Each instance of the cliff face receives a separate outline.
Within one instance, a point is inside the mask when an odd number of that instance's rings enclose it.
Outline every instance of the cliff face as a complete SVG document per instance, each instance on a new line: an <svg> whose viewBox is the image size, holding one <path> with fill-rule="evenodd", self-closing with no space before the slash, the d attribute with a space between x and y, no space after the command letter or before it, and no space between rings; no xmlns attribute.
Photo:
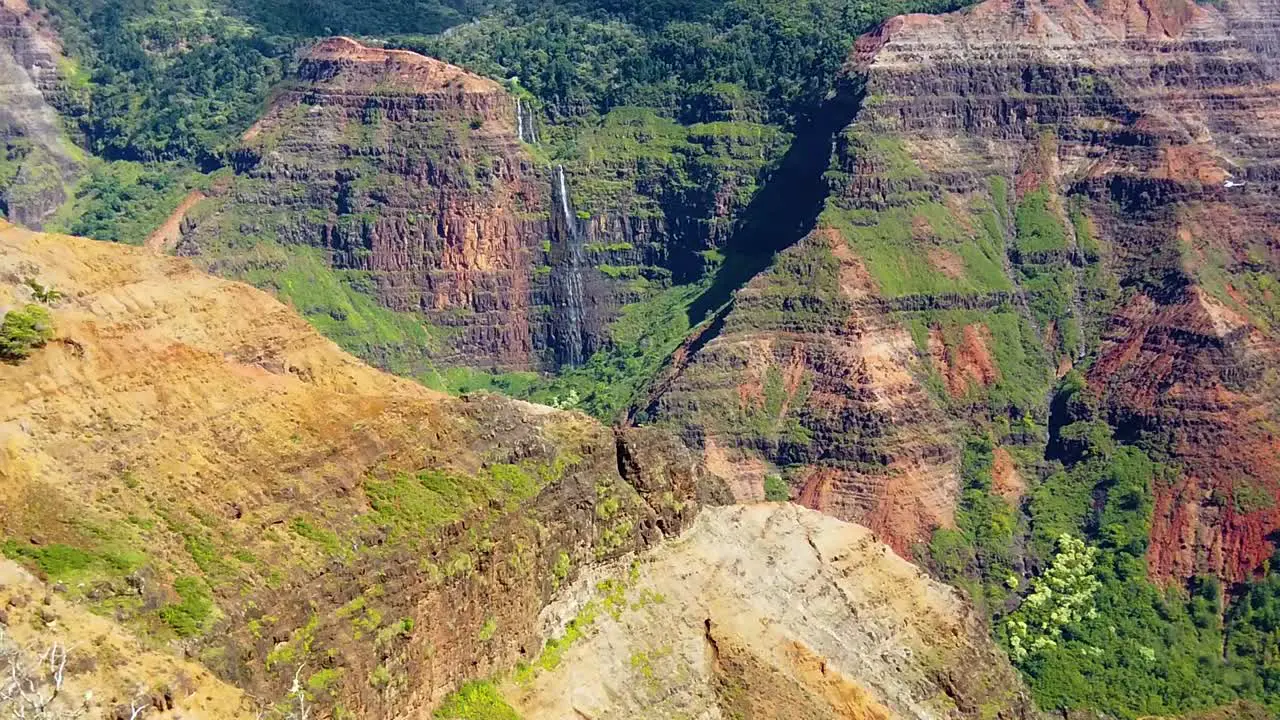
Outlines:
<svg viewBox="0 0 1280 720"><path fill-rule="evenodd" d="M299 667L318 702L366 717L402 717L429 708L462 680L509 667L541 644L536 616L553 592L583 565L611 558L680 532L704 502L722 498L716 483L674 441L654 431L613 432L582 416L495 398L452 399L365 367L318 335L303 320L264 293L202 274L183 260L76 238L38 235L7 226L0 230L0 304L7 310L35 301L27 278L62 292L51 308L56 338L19 365L2 365L0 529L6 554L32 563L76 600L153 637L178 643L222 678L269 702L284 698Z"/></svg>
<svg viewBox="0 0 1280 720"><path fill-rule="evenodd" d="M395 351L437 363L521 368L579 364L608 341L608 326L620 306L650 297L677 276L687 278L701 273L699 251L714 247L738 202L739 186L751 183L770 138L742 137L715 126L681 134L679 148L726 161L689 160L690 170L733 177L705 196L675 188L639 195L641 169L610 150L609 142L635 150L635 118L610 117L581 140L587 157L552 164L546 157L547 133L529 100L511 95L495 82L412 52L368 48L344 37L320 41L302 56L296 79L279 91L266 115L245 135L234 172L209 199L187 214L179 253L199 256L212 271L282 289L281 265L314 248L345 282L393 311L414 313L432 327L433 347L398 347ZM668 224L665 208L680 206L679 220ZM379 362L378 347L364 354ZM667 161L678 152L664 145ZM284 247L284 257L266 248Z"/></svg>
<svg viewBox="0 0 1280 720"><path fill-rule="evenodd" d="M68 197L67 186L82 169L79 152L64 135L60 119L50 103L59 91L57 63L61 53L52 32L42 25L40 16L28 8L23 0L5 0L0 6L0 114L0 140L4 143L0 160L0 209L9 220L38 229Z"/></svg>
<svg viewBox="0 0 1280 720"><path fill-rule="evenodd" d="M872 538L867 530L786 503L706 509L683 538L642 554L629 575L601 599L590 600L599 590L574 587L544 613L544 621L562 627L572 616L588 633L564 651L557 666L500 687L512 705L525 717L736 717L868 720L874 718L1035 718L1035 711L1003 656L991 649L984 625L952 589L932 581Z"/></svg>
<svg viewBox="0 0 1280 720"><path fill-rule="evenodd" d="M532 674L533 685L510 685L511 700L530 718L564 717L566 697L556 691L596 656L603 688L620 682L619 656L636 672L648 656L678 703L713 712L766 712L771 687L820 714L831 707L850 717L1023 717L1029 708L1010 667L956 595L928 581L861 530L796 508L765 506L718 512L694 526L704 506L728 500L727 488L671 436L651 427L611 431L583 416L488 396L454 399L371 369L338 350L289 309L259 290L202 274L186 261L137 248L28 232L7 224L0 228L0 311L41 303L52 315L53 339L20 363L0 364L0 542L5 554L40 573L44 586L0 560L0 653L10 640L36 650L58 640L94 657L68 665L69 687L95 690L88 709L105 713L137 699L161 717L275 717L297 707L299 686L315 711L364 718L425 716L464 681L509 672L522 661L546 670L566 647L565 620L593 596L614 621L577 625L580 641L558 671ZM634 710L658 691L652 683L596 699ZM183 653L190 662L136 647L130 632ZM688 541L654 553L644 551L693 527ZM668 630L680 653L649 647ZM131 653L127 662L109 661L111 651ZM639 554L634 571L613 571ZM692 673L665 674L687 660ZM818 615L797 611L797 595Z"/></svg>
<svg viewBox="0 0 1280 720"><path fill-rule="evenodd" d="M858 42L850 63L867 78L861 110L838 139L828 175L830 194L813 232L740 293L717 334L694 354L652 406L657 415L744 470L753 482L777 465L799 501L866 522L901 549L946 522L954 493L955 437L946 418L994 418L1002 444L1038 443L1033 427L1046 421L1044 398L1054 377L1086 357L1097 357L1087 371L1122 436L1166 446L1184 470L1174 485L1158 487L1150 570L1158 577L1186 577L1203 571L1240 579L1272 552L1264 537L1276 527L1276 350L1273 331L1277 241L1276 5L1232 2L1221 9L1189 3L991 2L949 15L896 17ZM861 462L914 469L914 474L862 470ZM842 445L853 449L842 457L821 456Z"/></svg>
<svg viewBox="0 0 1280 720"><path fill-rule="evenodd" d="M1098 359L1088 372L1123 435L1163 439L1182 468L1176 483L1157 488L1150 571L1158 577L1184 577L1207 571L1235 580L1254 570L1273 550L1263 537L1276 528L1276 402L1274 316L1270 288L1280 262L1276 208L1279 117L1275 38L1280 11L1274 3L1230 3L1222 10L1188 3L1113 3L984 4L947 18L899 18L859 44L858 57L871 71L870 92L884 96L874 113L875 127L933 145L935 163L958 134L971 155L1011 175L1020 198L1044 187L1066 212L1066 247L1023 246L1022 260L1042 265L1047 251L1068 253L1076 276L1074 310L1098 335ZM1103 273L1114 274L1119 293L1099 281ZM966 72L938 72L962 62Z"/></svg>

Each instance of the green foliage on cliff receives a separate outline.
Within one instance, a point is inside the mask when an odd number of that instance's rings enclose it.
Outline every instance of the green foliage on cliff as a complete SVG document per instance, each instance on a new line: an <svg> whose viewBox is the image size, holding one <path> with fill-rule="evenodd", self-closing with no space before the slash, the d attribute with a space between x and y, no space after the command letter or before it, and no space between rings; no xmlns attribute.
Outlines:
<svg viewBox="0 0 1280 720"><path fill-rule="evenodd" d="M1214 579L1199 579L1185 587L1155 585L1147 577L1147 548L1156 487L1173 479L1178 469L1156 462L1141 448L1117 444L1081 378L1073 374L1064 379L1054 401L1056 423L1049 447L1057 467L1032 484L1010 536L1008 519L985 483L986 455L983 441L969 440L962 463L963 486L956 530L939 530L928 550L934 567L982 601L992 616L998 635L1023 673L1042 710L1093 710L1121 718L1174 715L1244 699L1280 710L1280 690L1274 662L1280 618L1280 582L1275 574L1245 584L1241 594L1223 615L1222 589ZM999 563L1004 548L1026 548L1013 565ZM994 546L996 562L979 561ZM1012 596L1012 602L991 602L1003 595Z"/></svg>
<svg viewBox="0 0 1280 720"><path fill-rule="evenodd" d="M988 436L975 436L966 439L962 452L961 469L962 490L956 511L956 529L938 528L929 544L930 560L947 581L964 585L977 605L993 610L1002 606L1010 589L1008 579L1013 576L1014 546L1018 520L1015 510L1008 502L995 493L992 476L994 445Z"/></svg>
<svg viewBox="0 0 1280 720"><path fill-rule="evenodd" d="M180 163L141 163L130 161L95 161L87 178L76 187L72 197L46 225L47 230L97 239L138 245L168 217L189 191L207 186L207 178L188 166Z"/></svg>
<svg viewBox="0 0 1280 720"><path fill-rule="evenodd" d="M54 332L52 319L47 310L39 305L29 304L21 308L8 311L0 322L0 359L9 362L18 362L27 359L34 349L41 347L53 338Z"/></svg>
<svg viewBox="0 0 1280 720"><path fill-rule="evenodd" d="M218 273L271 291L293 307L321 332L349 352L396 373L413 376L430 371L429 350L439 346L439 337L415 314L388 310L375 300L368 275L359 271L333 269L318 249L305 246L281 245L267 239L253 239L245 249L220 262Z"/></svg>
<svg viewBox="0 0 1280 720"><path fill-rule="evenodd" d="M859 257L863 259L881 294L886 297L922 294L976 294L1012 290L1012 285L1003 268L1004 240L995 230L993 210L985 206L973 207L971 217L962 216L954 209L934 201L922 201L912 205L894 207L879 211L849 210L830 204L821 216L821 224L837 229ZM991 214L990 222L980 221Z"/></svg>
<svg viewBox="0 0 1280 720"><path fill-rule="evenodd" d="M271 85L282 77L291 44L287 40L272 38L227 13L212 0L38 0L32 4L50 13L70 55L78 62L63 103L93 152L114 159L149 160L182 158L205 164L215 161L219 152L257 117Z"/></svg>
<svg viewBox="0 0 1280 720"><path fill-rule="evenodd" d="M473 681L464 685L446 698L432 716L438 720L520 720L519 714L508 704L494 685L487 681Z"/></svg>
<svg viewBox="0 0 1280 720"><path fill-rule="evenodd" d="M951 397L942 386L934 368L929 366L931 386L937 399L943 404L978 409L985 406L990 417L1020 418L1028 416L1043 420L1045 396L1052 384L1050 369L1039 338L1031 325L1011 304L1006 303L987 310L927 310L902 314L922 357L929 358L929 332L937 333L952 355L964 342L965 327L975 327L998 373L990 385L983 387L975 381L969 383L968 394L960 398Z"/></svg>

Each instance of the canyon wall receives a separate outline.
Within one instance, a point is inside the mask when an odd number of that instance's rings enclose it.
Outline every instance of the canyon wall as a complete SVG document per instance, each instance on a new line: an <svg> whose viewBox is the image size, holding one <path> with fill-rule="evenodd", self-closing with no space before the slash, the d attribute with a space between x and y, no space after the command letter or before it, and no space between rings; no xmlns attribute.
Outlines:
<svg viewBox="0 0 1280 720"><path fill-rule="evenodd" d="M509 668L541 646L536 617L553 592L587 564L607 560L679 533L705 502L722 502L728 495L676 441L650 429L615 432L583 416L493 397L457 400L369 368L339 350L290 310L259 290L204 275L186 261L108 243L31 233L7 224L0 229L0 305L7 311L40 302L28 279L62 293L49 301L55 338L21 363L0 366L4 412L0 414L0 528L6 555L31 562L70 598L163 643L171 643L262 702L284 699L297 672L319 703L364 717L399 717L429 709L464 680Z"/></svg>
<svg viewBox="0 0 1280 720"><path fill-rule="evenodd" d="M1276 354L1272 289L1279 261L1276 216L1277 98L1275 5L1056 1L1019 4L990 1L947 16L899 16L858 41L849 70L865 80L860 111L837 140L827 176L829 196L812 232L742 290L722 322L679 364L650 406L650 412L740 471L742 492L759 494L763 475L784 474L794 499L870 525L901 550L926 538L932 526L947 526L955 495L956 421L991 420L1002 445L1036 447L1048 424L1046 399L1054 378L1089 357L1084 369L1122 439L1157 447L1182 469L1176 481L1158 487L1150 557L1153 576L1182 578L1206 572L1237 580L1257 568L1273 549L1266 536L1277 527Z"/></svg>
<svg viewBox="0 0 1280 720"><path fill-rule="evenodd" d="M701 273L701 251L712 249L777 141L777 131L736 132L740 123L709 124L689 130L667 122L659 128L673 137L653 138L651 114L619 112L570 142L563 129L544 128L531 100L494 82L413 52L365 47L348 38L330 38L303 53L296 78L280 89L265 116L247 132L234 159L234 173L216 185L212 197L187 214L179 253L195 256L210 270L281 290L281 266L314 252L348 284L390 310L412 314L431 329L432 346L372 347L361 355L377 363L380 351L408 355L408 370L431 363L509 368L576 366L609 341L608 325L621 307ZM662 185L644 173L665 176L671 163L707 182ZM578 149L552 160L551 139ZM657 147L660 157L639 157Z"/></svg>
<svg viewBox="0 0 1280 720"><path fill-rule="evenodd" d="M534 702L594 654L612 663L601 643L645 647L665 615L697 649L690 658L701 674L661 676L675 694L727 712L751 708L766 687L786 688L814 708L887 709L914 717L1024 717L1031 710L1013 671L957 595L927 580L861 529L793 507L763 506L699 515L731 498L725 484L670 435L653 428L608 429L585 416L491 396L452 398L371 369L323 338L295 313L263 292L204 274L187 261L140 248L36 233L0 224L0 310L44 306L53 337L25 359L0 364L0 530L5 554L40 574L39 582L0 561L9 608L0 614L0 646L10 636L32 646L62 640L104 659L140 634L151 649L124 663L68 665L69 687L95 689L91 710L142 701L162 717L274 717L296 712L300 689L314 712L333 717L426 717L465 682L491 676L511 682L512 701L531 719L564 716ZM756 637L729 603L751 600L750 611L771 623L769 633ZM722 656L704 663L704 609ZM580 612L585 600L613 619L590 628ZM799 616L792 601L802 585L819 617ZM688 541L648 553L692 528ZM784 556L795 574L771 577ZM90 610L92 623L59 625ZM574 637L566 640L567 617L579 616ZM547 671L519 681L530 665ZM750 572L728 571L750 557Z"/></svg>
<svg viewBox="0 0 1280 720"><path fill-rule="evenodd" d="M68 197L68 187L83 169L82 153L66 138L60 117L51 105L62 90L58 76L61 53L56 37L38 13L28 8L24 0L5 0L0 6L0 96L6 99L0 110L0 140L4 143L0 160L0 210L11 221L38 229Z"/></svg>

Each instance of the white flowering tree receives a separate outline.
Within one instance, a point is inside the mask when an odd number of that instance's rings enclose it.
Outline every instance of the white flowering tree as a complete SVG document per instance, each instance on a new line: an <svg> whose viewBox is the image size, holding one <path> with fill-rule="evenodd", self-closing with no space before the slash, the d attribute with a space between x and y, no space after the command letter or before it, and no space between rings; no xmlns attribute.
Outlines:
<svg viewBox="0 0 1280 720"><path fill-rule="evenodd" d="M1058 537L1056 552L1049 566L1043 574L1033 580L1030 592L1019 607L1005 623L1011 657L1017 663L1057 645L1065 627L1097 616L1093 602L1094 595L1101 585L1094 572L1098 549L1085 544L1083 540L1065 533Z"/></svg>

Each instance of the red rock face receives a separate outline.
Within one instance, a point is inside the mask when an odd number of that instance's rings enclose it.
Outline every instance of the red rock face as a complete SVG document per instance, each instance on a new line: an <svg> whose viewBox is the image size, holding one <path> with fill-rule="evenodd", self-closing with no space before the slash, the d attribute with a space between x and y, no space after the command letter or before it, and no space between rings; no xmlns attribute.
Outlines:
<svg viewBox="0 0 1280 720"><path fill-rule="evenodd" d="M201 218L179 247L189 253L226 259L225 236L251 233L287 245L300 243L323 248L326 261L339 268L369 274L376 297L393 310L417 312L451 333L438 357L481 357L502 367L527 367L544 331L531 317L532 273L548 231L540 212L549 202L549 183L517 140L515 101L496 83L416 53L369 48L345 37L318 42L301 60L297 80L278 94L268 112L245 134L234 181L225 192L207 202Z"/></svg>
<svg viewBox="0 0 1280 720"><path fill-rule="evenodd" d="M1234 1L1221 10L1184 1L1108 0L1098 3L1060 1L1017 3L991 0L957 14L897 17L859 41L850 60L868 74L872 106L859 122L906 139L913 159L933 177L958 188L978 173L1015 178L1019 194L1047 185L1065 208L1072 202L1102 247L1103 265L1120 282L1116 301L1098 302L1087 286L1076 292L1083 319L1101 329L1089 382L1100 390L1122 437L1164 437L1179 471L1175 480L1157 486L1149 565L1153 577L1169 579L1210 572L1235 581L1253 572L1274 548L1269 536L1280 526L1280 398L1273 285L1280 265L1280 85L1277 80L1280 3ZM873 188L891 197L890 183L862 180L857 193ZM1053 150L1045 163L1025 160L1043 151L1047 137Z"/></svg>

